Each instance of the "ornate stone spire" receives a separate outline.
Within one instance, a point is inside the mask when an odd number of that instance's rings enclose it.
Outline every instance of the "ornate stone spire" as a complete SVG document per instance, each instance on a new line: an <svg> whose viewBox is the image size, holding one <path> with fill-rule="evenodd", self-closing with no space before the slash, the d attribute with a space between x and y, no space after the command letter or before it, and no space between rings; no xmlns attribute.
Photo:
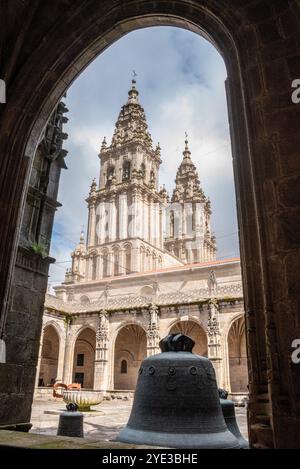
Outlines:
<svg viewBox="0 0 300 469"><path fill-rule="evenodd" d="M191 152L189 148L189 144L186 133L185 148L183 154L183 159L181 164L178 169L175 182L177 184L173 193L172 202L189 202L193 201L206 202L206 198L202 189L201 188L199 179L197 171L195 166L192 161L191 156Z"/></svg>
<svg viewBox="0 0 300 469"><path fill-rule="evenodd" d="M85 238L84 229L82 226L82 229L80 237L80 245L84 245L85 243Z"/></svg>
<svg viewBox="0 0 300 469"><path fill-rule="evenodd" d="M80 238L78 245L75 248L74 252L73 253L74 256L79 256L85 253L86 252L85 241L85 236L84 229L83 226L81 231Z"/></svg>
<svg viewBox="0 0 300 469"><path fill-rule="evenodd" d="M136 87L136 80L132 79L132 87L128 94L128 101L122 108L117 121L114 134L112 140L111 148L117 147L127 143L131 143L133 142L141 144L153 151L152 146L152 139L148 129L145 113L143 108L138 101L139 93Z"/></svg>

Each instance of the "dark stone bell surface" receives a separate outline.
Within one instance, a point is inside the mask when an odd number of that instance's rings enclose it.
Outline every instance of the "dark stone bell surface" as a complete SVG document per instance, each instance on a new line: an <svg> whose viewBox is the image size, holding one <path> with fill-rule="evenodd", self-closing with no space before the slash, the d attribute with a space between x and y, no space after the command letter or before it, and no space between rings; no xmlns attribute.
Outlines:
<svg viewBox="0 0 300 469"><path fill-rule="evenodd" d="M83 414L78 411L78 407L75 403L70 403L66 406L67 412L60 414L59 420L59 424L57 434L59 436L77 437L82 438L84 437L83 424Z"/></svg>
<svg viewBox="0 0 300 469"><path fill-rule="evenodd" d="M194 345L192 339L181 334L173 334L162 340L160 345L163 352L145 359L141 366L132 411L127 426L119 433L118 440L123 442L179 448L240 448L238 441L228 429L224 420L219 397L214 368L207 358L195 355L191 352Z"/></svg>

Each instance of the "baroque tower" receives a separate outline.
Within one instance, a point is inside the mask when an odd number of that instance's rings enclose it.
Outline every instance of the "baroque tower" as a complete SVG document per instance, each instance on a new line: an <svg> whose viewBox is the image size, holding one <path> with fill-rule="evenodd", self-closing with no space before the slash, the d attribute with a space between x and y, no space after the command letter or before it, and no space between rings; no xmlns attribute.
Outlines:
<svg viewBox="0 0 300 469"><path fill-rule="evenodd" d="M197 263L214 261L216 258L216 243L211 231L210 215L212 214L210 201L205 195L201 187L197 171L195 166L192 161L187 139L186 138L182 162L178 169L175 182L176 186L173 193L168 213L167 236L165 240L165 248L185 263Z"/></svg>
<svg viewBox="0 0 300 469"><path fill-rule="evenodd" d="M211 233L210 220L210 201L205 196L200 184L196 168L191 159L191 153L186 139L183 160L177 172L175 189L170 205L168 193L164 187L159 190L159 170L161 163L161 150L159 144L154 148L143 107L139 104L139 93L133 79L127 102L121 109L110 146L104 138L100 151L100 172L99 183L93 181L87 198L88 210L88 226L86 243L82 232L79 243L72 254L72 267L66 274L65 284L100 280L104 278L120 276L136 273L155 271L167 267L215 260L216 250L215 240Z"/></svg>
<svg viewBox="0 0 300 469"><path fill-rule="evenodd" d="M89 211L86 249L82 237L73 254L73 268L67 274L66 281L95 280L107 277L154 270L173 265L183 265L174 255L164 252L163 212L167 205L168 196L165 189L158 190L159 178L159 169L161 162L161 150L159 144L154 148L143 107L139 104L139 92L133 79L127 102L122 108L117 121L110 147L104 138L99 155L100 161L100 171L99 186L93 181L87 201Z"/></svg>

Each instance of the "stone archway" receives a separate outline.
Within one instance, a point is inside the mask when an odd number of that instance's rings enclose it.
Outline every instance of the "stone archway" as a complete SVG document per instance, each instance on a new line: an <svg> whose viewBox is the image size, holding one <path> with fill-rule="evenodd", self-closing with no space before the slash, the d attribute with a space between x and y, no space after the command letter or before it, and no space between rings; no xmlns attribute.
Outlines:
<svg viewBox="0 0 300 469"><path fill-rule="evenodd" d="M123 327L119 332L116 339L115 344L114 373L114 386L115 390L135 390L140 364L147 355L147 341L146 334L143 328L136 324L131 324Z"/></svg>
<svg viewBox="0 0 300 469"><path fill-rule="evenodd" d="M54 385L57 377L58 366L59 350L60 341L59 336L56 330L52 325L47 325L44 330L40 367L38 383L38 387L49 387Z"/></svg>
<svg viewBox="0 0 300 469"><path fill-rule="evenodd" d="M86 328L79 334L76 340L74 348L73 367L72 381L76 383L80 383L83 388L93 389L94 381L94 366L95 358L96 338L96 334L91 328Z"/></svg>
<svg viewBox="0 0 300 469"><path fill-rule="evenodd" d="M247 355L246 343L245 326L245 321L244 317L240 317L233 322L228 333L228 356L229 362L230 384L232 393L248 393L248 378Z"/></svg>
<svg viewBox="0 0 300 469"><path fill-rule="evenodd" d="M208 353L208 343L206 334L204 330L197 322L191 320L182 321L178 322L171 327L170 332L171 334L179 332L190 337L194 340L195 344L193 351L195 354L207 357Z"/></svg>
<svg viewBox="0 0 300 469"><path fill-rule="evenodd" d="M9 296L11 285L17 284L13 274L17 253L17 242L30 165L41 134L56 103L76 76L105 48L131 30L151 25L166 24L188 28L210 39L225 58L229 79L227 83L233 151L245 293L245 304L250 374L251 378L249 416L251 444L255 447L286 447L292 444L299 446L300 424L294 409L298 409L299 370L290 364L291 344L297 336L299 295L297 289L299 258L299 207L297 195L299 184L297 178L299 162L297 147L299 142L298 111L291 99L291 79L296 76L299 53L299 1L279 2L262 1L260 13L252 2L217 2L213 0L176 0L106 1L90 0L76 5L59 2L55 8L48 2L36 1L36 8L28 10L25 24L21 24L26 13L17 2L11 1L0 36L12 48L3 56L2 73L9 93L7 105L0 112L0 150L2 171L0 175L1 220L0 233L0 278L1 336L6 340L8 364L22 367L33 376L36 365L41 321L36 321L35 340L28 340L26 324L34 322L28 313L16 334L15 326L21 319L20 310L9 310ZM28 302L38 306L31 314L33 319L42 308L42 299L47 285L45 279L40 291L28 288ZM14 401L8 421L6 412L0 423L15 423L21 414ZM30 414L32 395L26 390L26 417ZM47 278L47 268L40 261L38 269ZM3 371L5 382L9 383L10 368ZM24 411L24 390L20 387L19 392ZM17 285L13 294L23 297ZM11 392L8 388L4 398L5 403ZM290 321L286 321L283 311L289 315ZM28 366L28 356L33 358Z"/></svg>

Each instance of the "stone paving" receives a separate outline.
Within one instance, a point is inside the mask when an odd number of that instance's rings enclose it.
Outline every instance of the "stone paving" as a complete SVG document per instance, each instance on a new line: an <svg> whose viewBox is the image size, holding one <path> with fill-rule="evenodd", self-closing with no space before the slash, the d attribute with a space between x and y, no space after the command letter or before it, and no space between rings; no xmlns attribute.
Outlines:
<svg viewBox="0 0 300 469"><path fill-rule="evenodd" d="M96 437L104 441L110 441L115 439L120 430L127 422L131 409L132 401L112 400L114 401L105 401L98 406L93 407L93 412L85 412L84 423L84 429L85 437ZM30 433L49 435L56 435L58 426L59 416L59 412L65 410L64 403L55 401L35 400L33 404L32 416L31 421L33 425ZM236 407L236 413L237 421L241 432L244 437L248 439L247 432L246 408L242 407Z"/></svg>

